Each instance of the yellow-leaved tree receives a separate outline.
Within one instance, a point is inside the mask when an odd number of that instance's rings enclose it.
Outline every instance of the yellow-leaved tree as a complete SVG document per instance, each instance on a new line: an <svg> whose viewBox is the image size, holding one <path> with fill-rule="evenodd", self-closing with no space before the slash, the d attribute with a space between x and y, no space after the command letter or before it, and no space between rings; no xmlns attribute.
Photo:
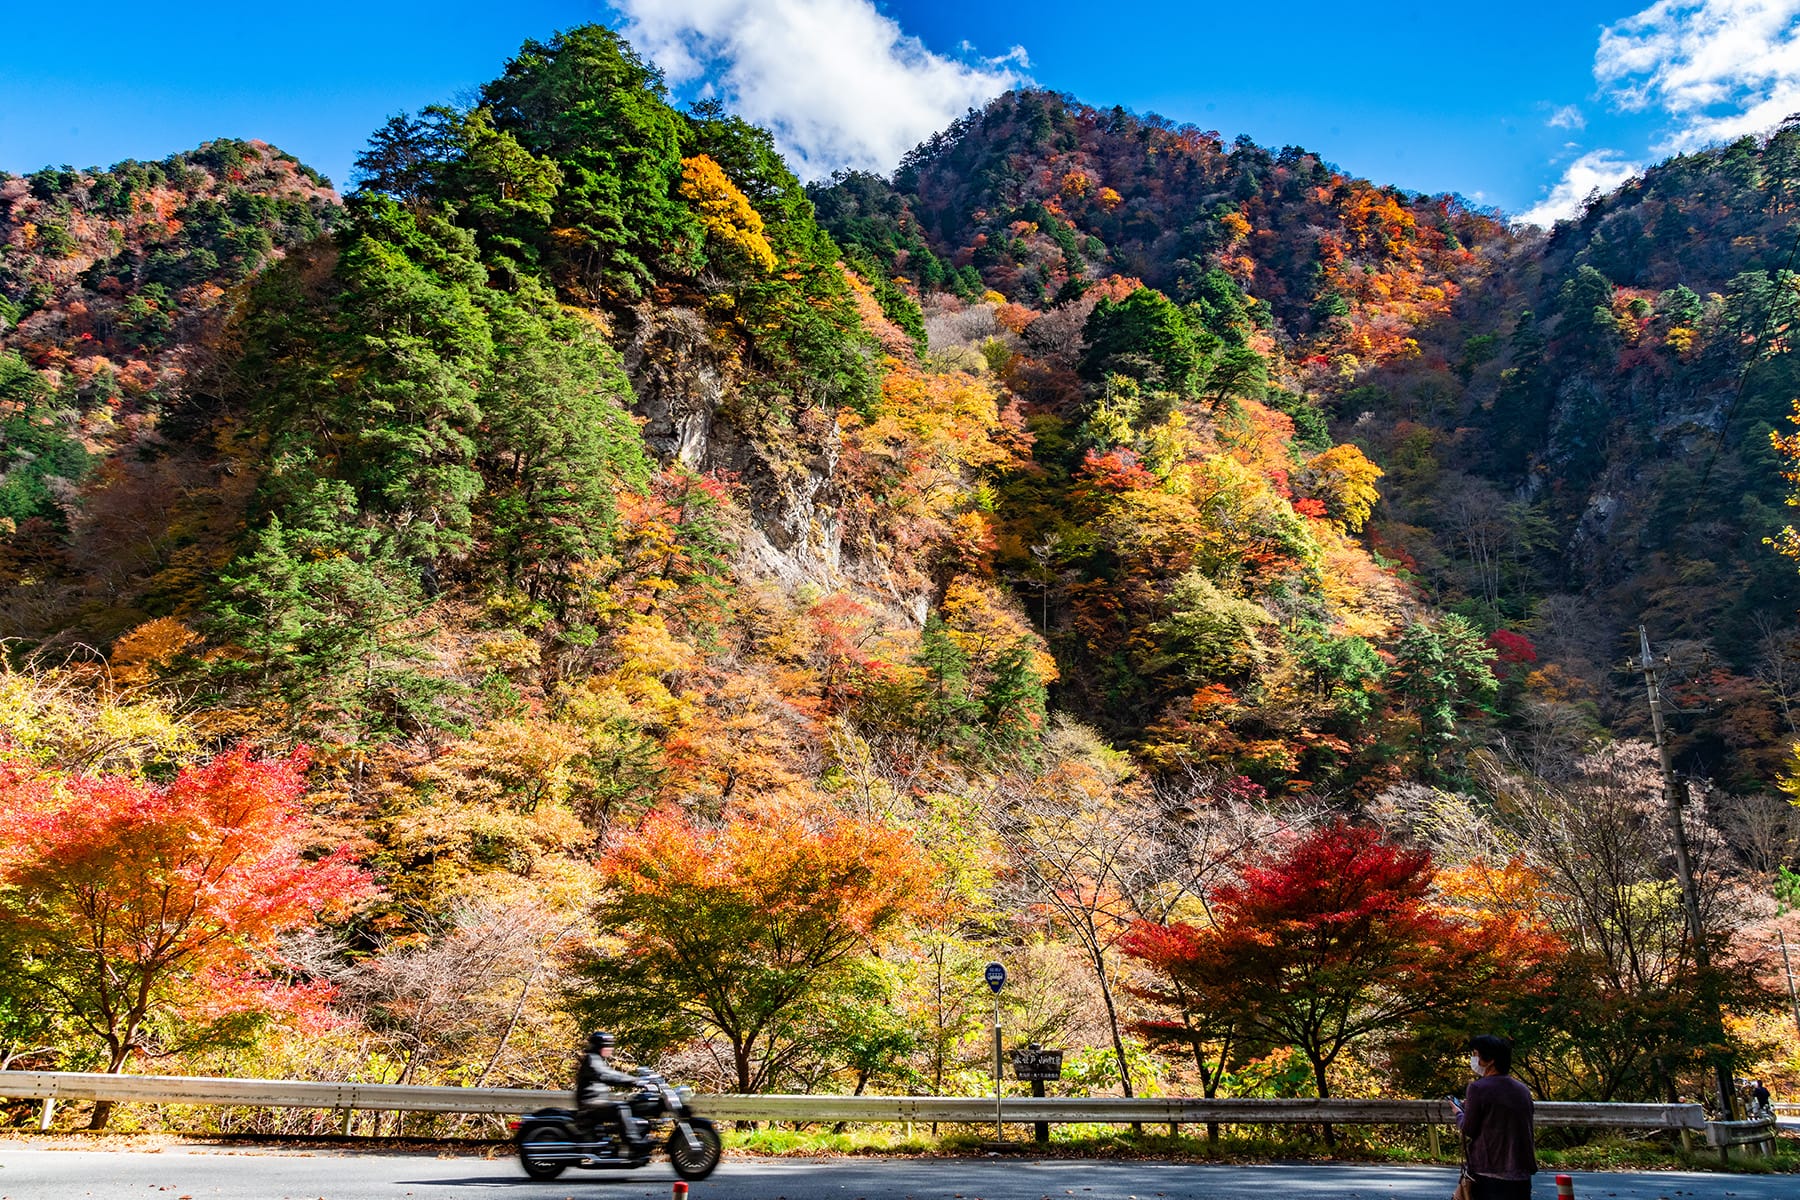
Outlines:
<svg viewBox="0 0 1800 1200"><path fill-rule="evenodd" d="M773 271L777 264L777 258L765 235L763 221L748 199L712 157L701 154L683 160L681 194L694 208L710 240L729 249L764 272Z"/></svg>
<svg viewBox="0 0 1800 1200"><path fill-rule="evenodd" d="M1329 516L1351 532L1361 531L1380 496L1374 482L1385 473L1354 445L1346 443L1334 446L1313 458L1309 464L1314 478L1317 498L1324 502Z"/></svg>

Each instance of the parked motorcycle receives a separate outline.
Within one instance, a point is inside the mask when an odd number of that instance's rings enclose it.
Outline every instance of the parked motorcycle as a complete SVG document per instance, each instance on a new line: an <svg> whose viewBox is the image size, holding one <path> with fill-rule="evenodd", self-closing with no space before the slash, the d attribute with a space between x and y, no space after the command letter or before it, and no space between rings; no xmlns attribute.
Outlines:
<svg viewBox="0 0 1800 1200"><path fill-rule="evenodd" d="M692 1088L670 1086L660 1075L640 1071L638 1088L629 1098L631 1113L643 1124L641 1145L626 1148L603 1120L564 1109L547 1108L525 1115L517 1124L516 1139L523 1169L534 1180L552 1180L570 1166L588 1169L632 1169L646 1165L656 1151L667 1152L677 1177L690 1181L703 1179L712 1173L722 1159L722 1141L712 1121L692 1115Z"/></svg>

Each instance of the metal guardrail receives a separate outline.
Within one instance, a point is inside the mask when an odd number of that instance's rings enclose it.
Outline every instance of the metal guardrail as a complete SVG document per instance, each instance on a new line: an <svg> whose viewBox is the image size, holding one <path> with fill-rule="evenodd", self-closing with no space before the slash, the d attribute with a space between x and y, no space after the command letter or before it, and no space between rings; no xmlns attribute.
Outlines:
<svg viewBox="0 0 1800 1200"><path fill-rule="evenodd" d="M1708 1122L1706 1126L1708 1145L1719 1148L1743 1145L1757 1145L1769 1143L1775 1138L1777 1131L1776 1121L1771 1119Z"/></svg>
<svg viewBox="0 0 1800 1200"><path fill-rule="evenodd" d="M1051 1098L1008 1097L1001 1104L1002 1119L1007 1122L1200 1124L1285 1124L1452 1125L1455 1119L1449 1101L1357 1099ZM989 1123L996 1117L993 1099L883 1096L755 1096L709 1095L696 1098L698 1111L724 1119L758 1120ZM1702 1129L1705 1122L1699 1105L1637 1104L1597 1104L1541 1102L1535 1106L1538 1125L1642 1129Z"/></svg>
<svg viewBox="0 0 1800 1200"><path fill-rule="evenodd" d="M0 1097L44 1100L44 1128L58 1100L92 1100L209 1106L282 1107L343 1111L400 1111L469 1114L511 1114L569 1104L569 1091L447 1087L283 1080L0 1071ZM1453 1125L1453 1109L1446 1100L1123 1098L1013 1097L1002 1100L1001 1119L1014 1123L1294 1124ZM695 1097L696 1111L722 1120L985 1124L996 1119L993 1098L902 1096L760 1095L707 1094ZM1700 1105L1540 1102L1534 1107L1538 1125L1630 1129L1703 1130L1706 1124Z"/></svg>
<svg viewBox="0 0 1800 1200"><path fill-rule="evenodd" d="M514 1114L536 1108L568 1104L571 1092L257 1079L49 1072L0 1071L0 1098L55 1100L103 1100L213 1106L282 1107L339 1110L370 1110L484 1114Z"/></svg>
<svg viewBox="0 0 1800 1200"><path fill-rule="evenodd" d="M1781 1125L1775 1116L1758 1119L1708 1122L1706 1128L1708 1145L1719 1150L1721 1165L1729 1164L1730 1150L1735 1147L1748 1147L1751 1155L1768 1156L1774 1152Z"/></svg>

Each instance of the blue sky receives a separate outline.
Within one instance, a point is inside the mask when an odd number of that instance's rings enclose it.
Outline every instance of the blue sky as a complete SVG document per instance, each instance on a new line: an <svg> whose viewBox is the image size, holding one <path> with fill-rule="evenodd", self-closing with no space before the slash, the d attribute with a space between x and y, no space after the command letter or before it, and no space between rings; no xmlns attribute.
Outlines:
<svg viewBox="0 0 1800 1200"><path fill-rule="evenodd" d="M904 147L1000 89L1023 81L1276 145L1300 144L1360 175L1418 190L1451 191L1542 219L1672 151L1771 125L1800 106L1800 0L1576 0L1496 6L1422 4L1140 2L855 0L521 0L503 4L320 1L264 9L205 1L155 10L106 2L85 4L75 25L54 5L26 5L8 16L8 49L0 65L0 169L23 172L49 163L106 164L126 157L155 158L215 136L264 137L343 182L366 135L391 113L469 95L525 39L594 18L623 25L685 97L711 92L776 131L804 175L847 164L887 170Z"/></svg>

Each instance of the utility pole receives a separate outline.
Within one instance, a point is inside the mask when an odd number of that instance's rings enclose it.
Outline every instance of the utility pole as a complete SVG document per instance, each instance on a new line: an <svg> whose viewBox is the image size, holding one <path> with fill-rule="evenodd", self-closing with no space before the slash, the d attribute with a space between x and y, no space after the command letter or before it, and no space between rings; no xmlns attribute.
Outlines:
<svg viewBox="0 0 1800 1200"><path fill-rule="evenodd" d="M1678 776L1665 734L1659 662L1653 656L1645 627L1640 624L1641 670L1645 676L1655 744L1659 757L1669 826L1674 846L1678 876L1695 965L1700 974L1702 1008L1722 1049L1714 1064L1722 1120L1734 1119L1735 1114L1730 1058L1723 1052L1723 1018L1710 963L1710 954L1702 919L1682 813L1688 798L1687 783Z"/></svg>
<svg viewBox="0 0 1800 1200"><path fill-rule="evenodd" d="M1800 991L1797 991L1794 972L1791 964L1784 931L1778 929L1778 936L1784 967L1784 971L1792 1005L1797 1034L1800 1034Z"/></svg>

